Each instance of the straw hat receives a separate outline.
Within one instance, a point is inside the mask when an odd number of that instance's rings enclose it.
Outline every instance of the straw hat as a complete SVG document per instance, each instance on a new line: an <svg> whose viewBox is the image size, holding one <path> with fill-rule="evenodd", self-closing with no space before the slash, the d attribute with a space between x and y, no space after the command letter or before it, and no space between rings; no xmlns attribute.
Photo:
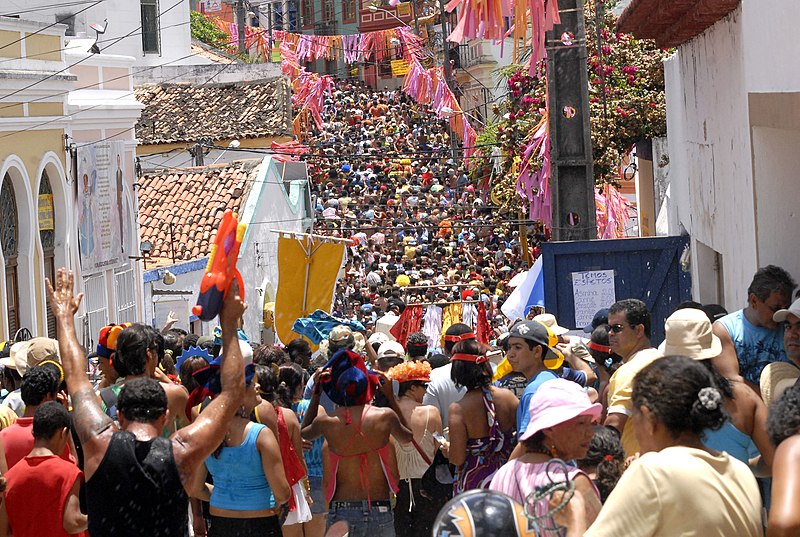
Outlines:
<svg viewBox="0 0 800 537"><path fill-rule="evenodd" d="M684 308L674 312L665 322L665 340L659 347L659 351L665 356L679 355L688 357L697 360L702 360L714 358L720 355L722 349L721 342L717 336L713 334L710 320L704 311L692 308Z"/></svg>
<svg viewBox="0 0 800 537"><path fill-rule="evenodd" d="M767 365L763 370L760 377L760 388L762 398L767 407L787 389L796 383L800 375L800 368L790 362L774 362Z"/></svg>
<svg viewBox="0 0 800 537"><path fill-rule="evenodd" d="M544 314L540 314L534 317L533 320L539 322L548 328L557 336L567 333L569 329L559 326L556 318L553 314L545 313Z"/></svg>

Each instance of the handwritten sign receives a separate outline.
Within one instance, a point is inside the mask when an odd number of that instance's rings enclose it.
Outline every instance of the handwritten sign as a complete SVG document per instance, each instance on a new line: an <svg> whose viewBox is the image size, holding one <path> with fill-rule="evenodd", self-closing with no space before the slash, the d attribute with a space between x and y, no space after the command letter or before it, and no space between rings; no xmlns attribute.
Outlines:
<svg viewBox="0 0 800 537"><path fill-rule="evenodd" d="M616 301L614 275L614 270L600 270L596 271L576 272L571 273L573 289L575 316L575 324L578 329L591 323L595 313L599 310L610 306Z"/></svg>
<svg viewBox="0 0 800 537"><path fill-rule="evenodd" d="M409 64L404 60L391 60L391 64L392 76L403 76L408 73L409 68Z"/></svg>

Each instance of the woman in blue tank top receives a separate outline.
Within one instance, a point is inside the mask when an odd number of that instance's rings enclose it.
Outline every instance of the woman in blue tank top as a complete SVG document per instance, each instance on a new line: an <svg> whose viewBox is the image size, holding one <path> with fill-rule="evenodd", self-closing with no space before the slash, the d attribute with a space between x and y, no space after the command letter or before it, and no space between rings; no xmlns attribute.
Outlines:
<svg viewBox="0 0 800 537"><path fill-rule="evenodd" d="M210 502L210 523L207 537L217 537L282 536L278 517L280 505L288 501L290 490L283 470L278 443L273 433L264 425L251 422L249 418L251 412L261 401L258 391L258 384L253 380L254 366L250 363L246 368L246 387L243 405L231 421L224 442L205 463L207 471L213 478L214 485L206 485L206 472L197 471L191 496ZM207 387L213 386L214 382L208 382Z"/></svg>

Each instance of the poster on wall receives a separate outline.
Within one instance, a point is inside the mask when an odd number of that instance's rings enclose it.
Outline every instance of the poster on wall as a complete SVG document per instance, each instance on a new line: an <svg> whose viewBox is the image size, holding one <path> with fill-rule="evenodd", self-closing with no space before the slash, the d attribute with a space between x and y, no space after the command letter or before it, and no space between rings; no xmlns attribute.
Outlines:
<svg viewBox="0 0 800 537"><path fill-rule="evenodd" d="M204 13L218 12L222 10L222 0L205 0L202 4Z"/></svg>
<svg viewBox="0 0 800 537"><path fill-rule="evenodd" d="M125 168L124 143L119 141L78 146L78 195L77 204L79 212L78 231L82 272L86 275L122 265L126 262L128 253L124 251L125 238L124 233L127 227L124 223L125 213L123 200Z"/></svg>
<svg viewBox="0 0 800 537"><path fill-rule="evenodd" d="M590 325L596 312L601 309L610 307L616 300L615 291L614 270L595 270L597 271L571 272L572 280L575 315L575 326L579 328Z"/></svg>

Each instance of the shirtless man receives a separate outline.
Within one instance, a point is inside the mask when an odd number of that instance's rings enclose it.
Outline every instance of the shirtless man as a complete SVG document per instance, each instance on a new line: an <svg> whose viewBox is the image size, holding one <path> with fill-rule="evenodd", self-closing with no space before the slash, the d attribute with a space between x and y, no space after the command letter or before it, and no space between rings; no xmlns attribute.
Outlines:
<svg viewBox="0 0 800 537"><path fill-rule="evenodd" d="M367 373L362 357L346 348L335 354L328 363L315 374L315 388L302 425L303 438L310 441L324 435L328 443L333 474L329 479L326 497L330 501L329 524L344 520L350 524L350 537L395 537L392 507L389 499L392 492L397 493L397 471L388 455L390 435L402 443L412 442L413 434L407 425L393 393L392 384L385 376ZM330 416L319 406L320 386L338 406ZM378 384L390 408L372 407L371 402Z"/></svg>
<svg viewBox="0 0 800 537"><path fill-rule="evenodd" d="M90 534L94 537L139 537L143 535L158 535L162 537L185 537L188 533L188 489L197 470L224 440L228 423L241 404L244 393L244 368L240 348L237 342L237 324L246 307L239 296L238 288L233 288L226 298L220 315L223 349L221 372L222 392L192 424L179 430L168 439L159 436L168 421L167 396L161 384L146 376L129 380L121 389L118 401L119 428L103 410L85 372L85 358L75 331L74 318L84 295L73 296L74 274L62 268L56 274L55 289L47 279L48 300L57 322L60 353L66 381L73 406L73 422L84 451L84 468Z"/></svg>

